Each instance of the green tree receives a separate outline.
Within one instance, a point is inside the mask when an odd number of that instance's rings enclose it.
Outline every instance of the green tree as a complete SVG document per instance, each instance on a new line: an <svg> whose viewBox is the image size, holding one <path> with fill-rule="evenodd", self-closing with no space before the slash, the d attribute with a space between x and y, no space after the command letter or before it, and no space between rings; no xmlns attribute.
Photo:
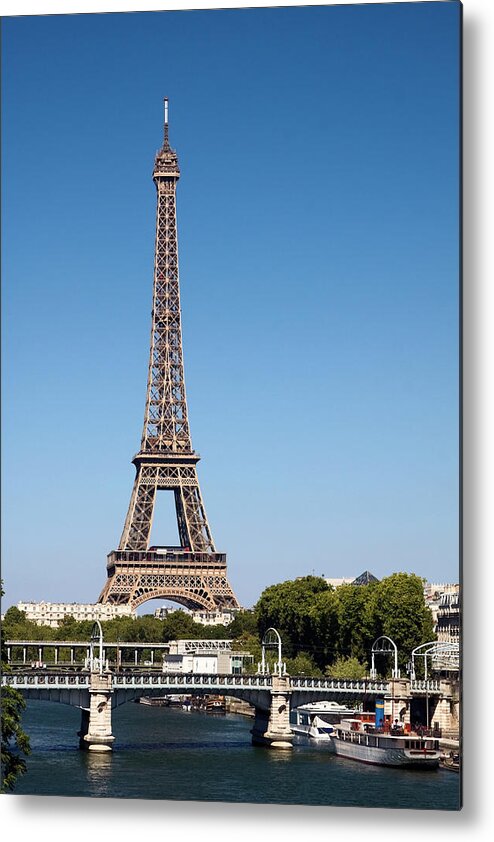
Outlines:
<svg viewBox="0 0 494 842"><path fill-rule="evenodd" d="M376 634L373 593L376 583L366 585L356 586L351 584L343 585L337 588L335 595L337 605L338 623L337 655L341 658L355 658L362 663L369 663L370 653L372 644L379 632Z"/></svg>
<svg viewBox="0 0 494 842"><path fill-rule="evenodd" d="M333 663L327 667L325 672L328 677L337 679L360 680L365 678L367 672L366 667L359 662L357 658L353 657L344 657L338 656Z"/></svg>
<svg viewBox="0 0 494 842"><path fill-rule="evenodd" d="M231 635L229 633L229 626L225 626L224 624L208 625L203 625L194 621L194 624L196 628L196 634L201 638L213 640L221 640L230 639Z"/></svg>
<svg viewBox="0 0 494 842"><path fill-rule="evenodd" d="M18 777L26 772L26 763L23 756L30 755L30 743L27 735L22 728L21 717L26 705L22 695L16 690L9 686L4 686L1 691L1 760L2 778L1 791L13 790ZM4 667L4 673L9 668Z"/></svg>
<svg viewBox="0 0 494 842"><path fill-rule="evenodd" d="M162 621L161 638L163 642L167 642L171 640L184 639L198 639L202 637L202 627L193 621L192 617L180 609L171 613Z"/></svg>
<svg viewBox="0 0 494 842"><path fill-rule="evenodd" d="M313 657L309 654L305 652L300 652L293 658L286 660L286 667L288 675L297 676L302 676L323 677L323 673L316 663Z"/></svg>
<svg viewBox="0 0 494 842"><path fill-rule="evenodd" d="M104 622L102 625L104 640L108 642L133 642L134 640L136 625L138 621L136 618L125 616L120 616ZM161 627L160 634L156 642L161 641Z"/></svg>
<svg viewBox="0 0 494 842"><path fill-rule="evenodd" d="M244 665L244 671L249 674L253 674L257 672L258 664L261 660L261 644L257 634L252 634L246 631L245 631L235 639L232 640L232 652L245 652L251 654L253 657L253 661L249 664L247 661Z"/></svg>
<svg viewBox="0 0 494 842"><path fill-rule="evenodd" d="M27 622L25 612L21 611L15 606L11 606L6 610L4 617L4 629L6 625L18 625L23 624Z"/></svg>
<svg viewBox="0 0 494 842"><path fill-rule="evenodd" d="M338 653L338 638L339 634L337 593L331 587L317 593L314 598L314 603L307 615L307 630L305 644L305 650L310 652L319 670L323 670L326 665L334 660Z"/></svg>
<svg viewBox="0 0 494 842"><path fill-rule="evenodd" d="M163 631L163 622L150 614L139 616L134 622L133 629L133 641L142 643L147 642L159 642Z"/></svg>
<svg viewBox="0 0 494 842"><path fill-rule="evenodd" d="M380 581L374 588L372 594L374 625L375 631L392 639L398 648L399 664L401 670L405 668L413 649L421 644L435 639L432 614L424 599L422 579L415 574L395 573Z"/></svg>
<svg viewBox="0 0 494 842"><path fill-rule="evenodd" d="M55 639L59 641L89 641L94 623L90 620L77 621L73 615L67 615L62 618L58 627L54 630L55 634ZM44 637L45 640L52 638Z"/></svg>
<svg viewBox="0 0 494 842"><path fill-rule="evenodd" d="M256 635L258 634L257 620L254 611L245 609L237 613L233 621L227 626L228 633L228 637L233 639L245 632Z"/></svg>
<svg viewBox="0 0 494 842"><path fill-rule="evenodd" d="M24 640L48 640L53 639L55 630L48 627L41 626L34 622L26 619L25 612L20 611L16 606L12 606L6 611L3 622L3 636L5 640L9 639Z"/></svg>
<svg viewBox="0 0 494 842"><path fill-rule="evenodd" d="M310 651L314 644L314 605L316 594L330 591L323 578L309 576L293 581L287 581L269 587L263 591L254 609L259 632L261 638L269 627L274 627L281 635L283 646L283 654L288 658L293 657L300 651Z"/></svg>
<svg viewBox="0 0 494 842"><path fill-rule="evenodd" d="M1 792L13 790L19 776L26 772L26 763L24 758L30 753L30 747L29 738L22 728L22 712L25 708L25 701L20 693L10 686L1 687ZM2 632L1 655L2 669L4 673L9 671L4 643L4 638ZM1 587L2 598L5 593Z"/></svg>

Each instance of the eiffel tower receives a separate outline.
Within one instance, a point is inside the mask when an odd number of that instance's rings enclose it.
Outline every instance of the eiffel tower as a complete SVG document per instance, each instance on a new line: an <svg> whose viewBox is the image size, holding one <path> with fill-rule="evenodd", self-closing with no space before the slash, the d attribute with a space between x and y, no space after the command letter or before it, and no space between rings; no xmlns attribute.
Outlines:
<svg viewBox="0 0 494 842"><path fill-rule="evenodd" d="M118 549L110 552L107 558L107 580L98 601L130 605L135 608L149 600L157 598L170 599L191 609L214 610L240 607L227 579L226 555L216 551L201 495L196 466L200 457L193 449L189 428L183 365L176 214L176 187L180 174L177 153L170 147L168 133L168 98L164 98L164 138L162 147L156 154L153 176L157 191L157 206L151 341L144 425L140 450L133 458L136 475L128 511ZM148 547L158 490L173 490L180 546Z"/></svg>

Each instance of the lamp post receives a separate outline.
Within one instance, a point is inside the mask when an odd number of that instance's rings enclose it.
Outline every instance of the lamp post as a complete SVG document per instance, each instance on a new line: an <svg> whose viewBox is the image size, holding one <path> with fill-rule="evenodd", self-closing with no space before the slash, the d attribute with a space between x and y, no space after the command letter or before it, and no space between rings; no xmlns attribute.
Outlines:
<svg viewBox="0 0 494 842"><path fill-rule="evenodd" d="M429 702L429 687L428 666L427 659L431 658L431 667L434 671L434 660L439 658L444 662L451 665L453 669L458 668L459 658L459 645L436 641L431 641L418 646L412 651L411 662L411 680L414 681L416 676L415 671L415 658L422 657L424 660L424 675L426 710L426 727L429 728L430 721Z"/></svg>
<svg viewBox="0 0 494 842"><path fill-rule="evenodd" d="M260 667L261 674L267 674L268 670L266 664L265 651L267 647L278 649L278 660L275 666L275 674L277 670L279 676L283 675L284 667L282 660L282 648L281 637L275 628L268 628L264 635L262 642L262 655Z"/></svg>
<svg viewBox="0 0 494 842"><path fill-rule="evenodd" d="M102 675L103 671L103 633L101 624L99 620L95 620L91 633L90 644L90 668L91 672L95 671L95 662L99 662L99 674ZM95 660L94 653L95 645L99 645L99 657Z"/></svg>
<svg viewBox="0 0 494 842"><path fill-rule="evenodd" d="M425 676L426 699L426 728L429 729L429 704L428 681L427 658L427 653L424 658L425 666L425 673L424 678Z"/></svg>
<svg viewBox="0 0 494 842"><path fill-rule="evenodd" d="M375 664L374 657L376 653L389 654L394 650L394 667L392 670L392 678L400 678L400 672L398 668L398 651L395 642L387 636L383 635L376 639L372 645L371 656L371 678L377 678L377 672L375 668ZM380 647L376 647L378 643Z"/></svg>

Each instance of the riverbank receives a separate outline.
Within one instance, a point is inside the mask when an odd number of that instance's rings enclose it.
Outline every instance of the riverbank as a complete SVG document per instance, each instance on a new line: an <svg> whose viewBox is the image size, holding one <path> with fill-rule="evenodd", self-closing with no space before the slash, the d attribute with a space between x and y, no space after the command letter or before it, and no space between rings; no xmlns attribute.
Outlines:
<svg viewBox="0 0 494 842"><path fill-rule="evenodd" d="M243 700L228 696L225 698L226 706L226 711L230 713L253 718L255 715L255 708Z"/></svg>

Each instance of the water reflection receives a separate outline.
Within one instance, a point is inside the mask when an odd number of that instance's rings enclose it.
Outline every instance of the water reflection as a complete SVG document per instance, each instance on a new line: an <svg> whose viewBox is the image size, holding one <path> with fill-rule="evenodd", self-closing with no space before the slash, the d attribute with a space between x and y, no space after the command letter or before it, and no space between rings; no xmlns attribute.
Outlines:
<svg viewBox="0 0 494 842"><path fill-rule="evenodd" d="M109 783L111 779L113 756L112 752L104 752L84 751L84 757L87 774L87 783L90 795L102 797L109 794Z"/></svg>
<svg viewBox="0 0 494 842"><path fill-rule="evenodd" d="M268 759L270 763L278 764L282 764L290 762L292 758L293 754L293 749L284 749L273 747L269 748L261 748L260 750L266 753Z"/></svg>

